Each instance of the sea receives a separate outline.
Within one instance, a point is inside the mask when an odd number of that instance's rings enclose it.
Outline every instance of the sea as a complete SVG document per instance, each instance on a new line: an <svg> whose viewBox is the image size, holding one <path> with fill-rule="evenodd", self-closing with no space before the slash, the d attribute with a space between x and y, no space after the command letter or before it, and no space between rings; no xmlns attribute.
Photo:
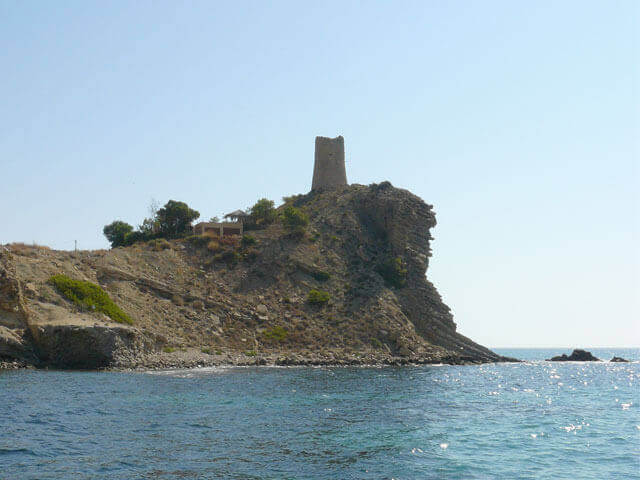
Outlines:
<svg viewBox="0 0 640 480"><path fill-rule="evenodd" d="M571 363L545 362L546 358L571 351L560 349L496 349L497 353L525 360L521 363L462 366L439 365L410 367L236 367L144 372L29 371L0 371L0 480L49 479L541 479L640 479L640 349L587 349L605 361L617 354L632 363Z"/></svg>

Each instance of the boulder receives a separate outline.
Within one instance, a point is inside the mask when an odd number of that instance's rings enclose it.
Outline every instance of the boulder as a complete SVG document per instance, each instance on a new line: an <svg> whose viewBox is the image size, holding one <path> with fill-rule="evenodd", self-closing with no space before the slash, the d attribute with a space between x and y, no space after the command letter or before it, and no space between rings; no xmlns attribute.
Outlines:
<svg viewBox="0 0 640 480"><path fill-rule="evenodd" d="M1 325L0 326L0 357L15 359L23 359L27 353L27 349L21 337L15 332Z"/></svg>
<svg viewBox="0 0 640 480"><path fill-rule="evenodd" d="M568 356L564 354L547 359L547 361L599 361L601 360L594 356L590 352L580 349L574 349L571 355Z"/></svg>

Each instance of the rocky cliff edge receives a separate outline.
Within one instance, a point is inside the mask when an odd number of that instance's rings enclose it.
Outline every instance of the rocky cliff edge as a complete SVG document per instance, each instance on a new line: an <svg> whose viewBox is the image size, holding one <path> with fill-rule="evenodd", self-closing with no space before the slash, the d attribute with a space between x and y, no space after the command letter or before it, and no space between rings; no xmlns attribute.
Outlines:
<svg viewBox="0 0 640 480"><path fill-rule="evenodd" d="M278 224L250 232L244 242L197 238L150 242L111 250L68 252L21 244L0 246L0 361L3 365L69 368L151 368L235 364L345 364L474 363L506 360L458 333L450 311L426 276L430 255L430 229L437 225L432 207L413 194L385 183L367 186L358 185L293 197L282 208L290 204L306 212L310 220L304 234L292 234ZM99 284L134 321L132 326L115 323L104 315L82 310L59 294L48 279L58 274ZM313 291L322 293L314 303Z"/></svg>

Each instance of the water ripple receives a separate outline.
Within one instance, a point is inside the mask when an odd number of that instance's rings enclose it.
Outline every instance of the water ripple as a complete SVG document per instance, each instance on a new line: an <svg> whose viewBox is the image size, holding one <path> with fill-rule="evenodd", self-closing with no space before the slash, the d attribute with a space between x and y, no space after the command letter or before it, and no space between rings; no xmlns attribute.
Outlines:
<svg viewBox="0 0 640 480"><path fill-rule="evenodd" d="M275 478L414 479L559 478L567 476L584 479L639 479L640 410L637 386L640 364L576 363L554 364L538 360L520 364L387 368L219 368L158 372L152 374L30 371L0 373L0 462L3 480L24 479L205 478L270 479Z"/></svg>

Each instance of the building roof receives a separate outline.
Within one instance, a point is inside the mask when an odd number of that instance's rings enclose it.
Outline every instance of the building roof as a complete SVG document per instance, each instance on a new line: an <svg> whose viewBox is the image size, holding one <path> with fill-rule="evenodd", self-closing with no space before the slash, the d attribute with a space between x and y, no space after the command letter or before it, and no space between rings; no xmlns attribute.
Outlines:
<svg viewBox="0 0 640 480"><path fill-rule="evenodd" d="M225 215L224 214L224 218L235 217L245 217L249 216L249 214L241 210L236 210L232 212Z"/></svg>

